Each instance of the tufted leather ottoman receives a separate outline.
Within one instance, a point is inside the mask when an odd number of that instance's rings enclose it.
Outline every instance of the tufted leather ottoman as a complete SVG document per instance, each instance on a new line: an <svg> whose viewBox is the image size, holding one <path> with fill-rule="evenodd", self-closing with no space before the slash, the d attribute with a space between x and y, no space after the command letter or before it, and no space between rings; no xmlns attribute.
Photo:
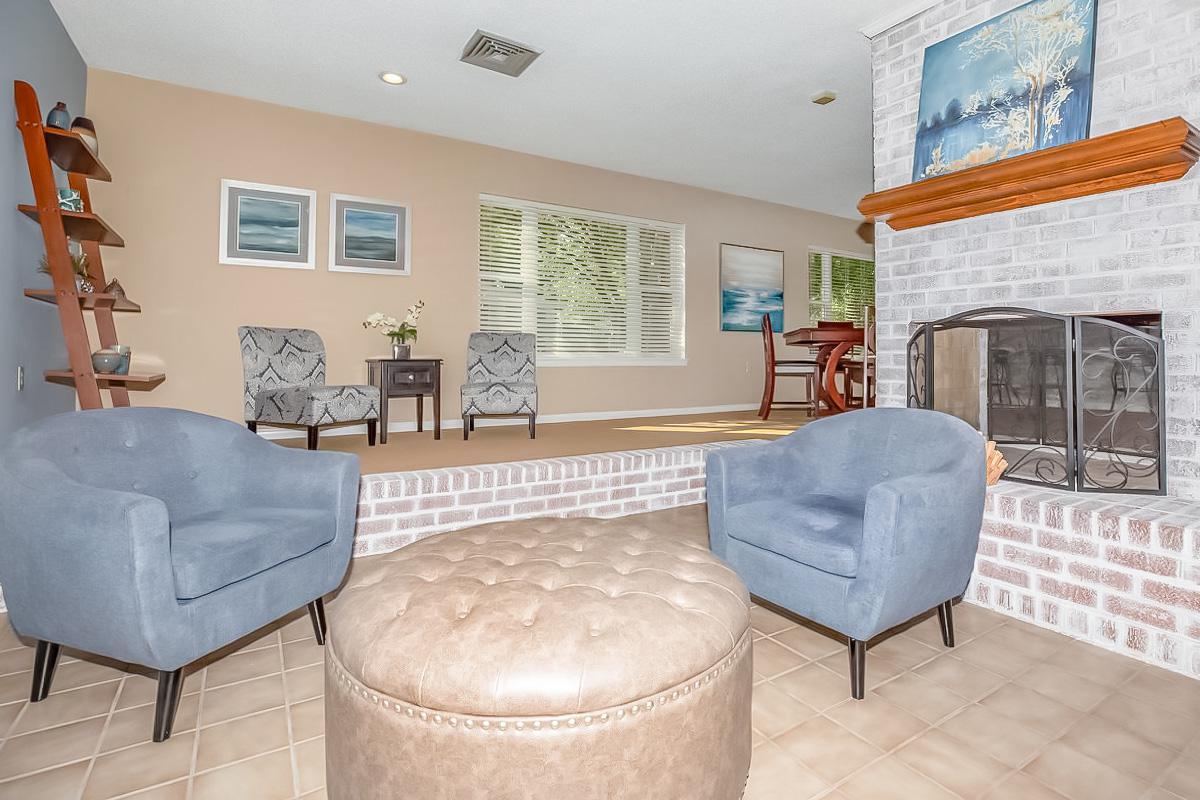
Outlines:
<svg viewBox="0 0 1200 800"><path fill-rule="evenodd" d="M732 800L742 795L750 763L751 645L748 593L736 575L701 546L655 532L635 516L613 520L543 519L501 523L431 537L359 566L331 609L331 640L326 650L326 723L327 787L331 800L516 798L674 800Z"/></svg>

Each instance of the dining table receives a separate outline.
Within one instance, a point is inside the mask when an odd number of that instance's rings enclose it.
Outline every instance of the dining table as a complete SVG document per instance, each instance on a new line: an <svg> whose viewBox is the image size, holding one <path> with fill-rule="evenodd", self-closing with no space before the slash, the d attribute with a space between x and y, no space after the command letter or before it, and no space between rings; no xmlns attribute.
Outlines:
<svg viewBox="0 0 1200 800"><path fill-rule="evenodd" d="M851 322L820 322L814 326L798 328L784 333L783 340L786 345L807 347L816 351L815 359L819 369L818 399L823 406L818 408L818 416L840 413L850 408L849 400L837 385L837 375L842 369L842 360L852 349L865 344L865 333L863 328L857 327Z"/></svg>

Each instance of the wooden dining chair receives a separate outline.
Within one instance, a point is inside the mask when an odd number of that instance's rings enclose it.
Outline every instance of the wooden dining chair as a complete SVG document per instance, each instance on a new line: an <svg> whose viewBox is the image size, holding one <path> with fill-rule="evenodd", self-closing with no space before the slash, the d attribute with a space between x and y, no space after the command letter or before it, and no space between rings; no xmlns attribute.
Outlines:
<svg viewBox="0 0 1200 800"><path fill-rule="evenodd" d="M863 376L864 396L864 406L873 408L876 404L877 380L876 364L877 360L876 354L877 336L876 310L875 305L869 305L864 308L864 372Z"/></svg>
<svg viewBox="0 0 1200 800"><path fill-rule="evenodd" d="M774 335L769 314L763 314L761 322L765 362L764 391L758 415L762 419L768 419L773 406L805 406L808 410L808 414L812 415L817 410L819 370L816 360L810 359L779 360L775 359ZM804 377L806 382L807 401L774 401L774 394L776 377Z"/></svg>
<svg viewBox="0 0 1200 800"><path fill-rule="evenodd" d="M851 406L859 408L874 407L876 399L876 323L874 306L864 306L864 344L862 348L862 357L841 362L844 369L843 377ZM856 395L853 388L857 385L862 387L862 393Z"/></svg>

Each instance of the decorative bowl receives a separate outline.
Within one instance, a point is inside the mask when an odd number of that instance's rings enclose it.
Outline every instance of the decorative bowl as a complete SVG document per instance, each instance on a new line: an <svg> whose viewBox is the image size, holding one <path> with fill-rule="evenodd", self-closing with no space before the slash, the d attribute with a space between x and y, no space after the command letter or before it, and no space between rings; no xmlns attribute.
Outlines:
<svg viewBox="0 0 1200 800"><path fill-rule="evenodd" d="M117 374L123 365L127 373L128 365L128 357L109 349L97 351L91 355L93 368L96 373L109 374Z"/></svg>

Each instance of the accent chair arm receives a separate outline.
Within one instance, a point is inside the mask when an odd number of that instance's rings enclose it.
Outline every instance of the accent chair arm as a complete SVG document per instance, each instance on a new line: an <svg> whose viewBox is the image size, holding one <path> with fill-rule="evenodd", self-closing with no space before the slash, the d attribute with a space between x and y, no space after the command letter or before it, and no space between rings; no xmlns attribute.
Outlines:
<svg viewBox="0 0 1200 800"><path fill-rule="evenodd" d="M875 484L867 494L858 574L852 590L852 602L858 604L861 627L851 635L864 640L962 593L967 585L974 565L982 519L985 487L982 460L978 470L943 471L907 476Z"/></svg>
<svg viewBox="0 0 1200 800"><path fill-rule="evenodd" d="M713 500L713 490L717 495L717 500L730 507L760 500L777 498L796 493L797 487L807 483L811 467L801 458L805 450L784 439L773 442L724 448L710 452L705 463L708 480L709 503Z"/></svg>
<svg viewBox="0 0 1200 800"><path fill-rule="evenodd" d="M721 558L725 557L726 545L725 513L727 509L746 503L785 496L795 492L797 487L805 483L808 468L798 456L802 449L784 439L764 444L729 447L709 452L706 461L706 496L709 526L710 549Z"/></svg>
<svg viewBox="0 0 1200 800"><path fill-rule="evenodd" d="M153 662L153 648L143 627L145 618L174 613L177 605L170 551L170 530L167 508L160 499L135 493L100 488L76 482L46 458L23 459L16 469L0 467L0 514L9 540L0 567L0 583L6 591L12 623L20 634L50 641L68 641L84 650L127 659L133 654L143 653L142 663Z"/></svg>

